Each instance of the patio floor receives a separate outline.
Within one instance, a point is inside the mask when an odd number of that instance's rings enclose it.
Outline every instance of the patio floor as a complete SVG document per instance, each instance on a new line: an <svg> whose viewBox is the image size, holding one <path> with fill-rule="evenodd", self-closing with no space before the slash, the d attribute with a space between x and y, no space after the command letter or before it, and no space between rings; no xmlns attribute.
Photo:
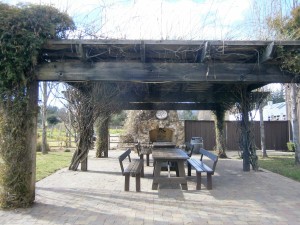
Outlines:
<svg viewBox="0 0 300 225"><path fill-rule="evenodd" d="M206 190L206 177L203 177L202 190L195 191L196 183L195 176L188 178L188 191L183 191L177 187L162 187L158 190L152 190L152 160L149 167L145 166L145 177L141 179L141 192L135 192L135 179L131 177L130 192L124 192L124 178L121 174L118 158L122 151L114 150L109 152L109 158L103 159L93 158L95 152L91 152L88 165L89 171L85 172L63 169L38 182L36 186L36 201L32 208L9 211L0 211L0 224L23 224L36 224L40 225L45 224L131 224L228 224L232 225L237 224L281 224L300 224L300 183L276 174L267 171L253 172L242 172L242 161L237 159L220 159L217 165L216 172L213 178L213 190ZM133 158L137 158L136 154L132 152ZM194 170L191 175L195 175Z"/></svg>

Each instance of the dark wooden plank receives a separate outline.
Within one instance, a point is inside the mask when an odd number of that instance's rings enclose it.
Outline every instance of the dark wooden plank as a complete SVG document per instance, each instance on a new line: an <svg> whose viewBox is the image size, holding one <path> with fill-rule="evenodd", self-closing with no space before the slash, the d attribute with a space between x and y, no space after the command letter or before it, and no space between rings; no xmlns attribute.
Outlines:
<svg viewBox="0 0 300 225"><path fill-rule="evenodd" d="M163 149L153 149L152 154L153 159L156 160L166 160L164 161L173 160L184 160L189 158L187 154L183 151L180 149L172 148L174 149L165 148Z"/></svg>
<svg viewBox="0 0 300 225"><path fill-rule="evenodd" d="M152 63L130 62L110 62L84 63L79 61L67 62L55 62L42 64L38 66L37 70L38 80L61 81L84 81L88 80L109 81L160 82L169 82L173 81L180 82L190 82L194 81L203 82L220 82L224 81L229 82L236 82L240 81L247 82L270 82L270 80L278 82L292 82L293 76L286 75L275 65L265 65L265 64L258 66L257 64L221 63L217 63L210 65L195 63Z"/></svg>
<svg viewBox="0 0 300 225"><path fill-rule="evenodd" d="M177 102L173 103L128 103L121 104L123 103L117 103L121 109L128 110L212 110L217 109L217 104L211 103L180 103Z"/></svg>
<svg viewBox="0 0 300 225"><path fill-rule="evenodd" d="M145 63L146 61L146 55L145 50L146 52L146 46L143 40L142 42L141 40L140 49L141 62Z"/></svg>
<svg viewBox="0 0 300 225"><path fill-rule="evenodd" d="M58 45L73 45L77 44L92 45L137 45L142 42L139 40L128 40L106 39L97 40L87 39L69 39L65 40L49 40L44 46L44 48L53 48ZM240 41L234 40L228 40L224 41L216 40L210 40L210 45L216 45L223 46L221 45L232 46L267 46L271 41L265 41L257 40L253 41L241 40ZM194 41L190 40L144 40L144 43L148 45L186 45L192 45L199 46L204 44L208 40L198 40ZM287 45L300 46L300 41L295 40L289 41L281 40L283 41L274 41L275 45L279 45L282 46Z"/></svg>

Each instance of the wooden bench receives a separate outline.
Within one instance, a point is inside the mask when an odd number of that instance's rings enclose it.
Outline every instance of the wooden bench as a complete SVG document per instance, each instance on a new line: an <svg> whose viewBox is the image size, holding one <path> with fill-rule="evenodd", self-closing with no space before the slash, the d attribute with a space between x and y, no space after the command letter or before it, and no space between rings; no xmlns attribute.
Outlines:
<svg viewBox="0 0 300 225"><path fill-rule="evenodd" d="M217 162L218 162L218 156L206 150L202 149L200 149L200 153L201 155L200 160L193 158L191 158L187 160L188 170L188 176L191 176L191 170L192 166L196 171L197 179L197 184L196 188L197 190L201 190L201 173L206 172L207 174L207 189L210 190L212 189L212 175L214 174ZM202 161L203 157L204 156L208 157L211 161L212 162L212 166L211 167L207 165Z"/></svg>
<svg viewBox="0 0 300 225"><path fill-rule="evenodd" d="M129 191L130 181L130 176L135 176L136 178L136 191L139 192L140 190L140 180L141 176L144 177L144 171L143 160L141 159L133 159L131 160L130 156L131 150L129 149L127 150L119 156L119 161L122 173L125 177L125 191ZM126 157L128 157L129 161L129 163L125 169L124 170L123 162Z"/></svg>

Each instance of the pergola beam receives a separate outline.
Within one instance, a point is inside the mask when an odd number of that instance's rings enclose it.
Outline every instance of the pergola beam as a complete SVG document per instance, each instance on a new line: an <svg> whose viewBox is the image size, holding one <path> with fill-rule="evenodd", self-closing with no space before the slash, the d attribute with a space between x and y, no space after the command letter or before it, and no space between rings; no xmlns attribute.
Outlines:
<svg viewBox="0 0 300 225"><path fill-rule="evenodd" d="M174 102L168 103L151 103L137 102L123 103L119 102L121 103L115 103L117 104L119 109L128 110L214 110L217 108L218 104L212 103L178 103Z"/></svg>
<svg viewBox="0 0 300 225"><path fill-rule="evenodd" d="M171 82L236 82L240 81L245 82L265 82L267 83L273 80L277 82L284 83L292 82L294 77L284 73L275 65L260 65L249 63L217 63L210 65L199 63L152 63L130 62L98 62L90 63L77 61L75 61L46 63L39 66L37 72L38 80L43 81L86 81L90 80L97 81L116 81L120 82L124 81L152 83ZM207 76L207 71L210 71L211 75Z"/></svg>
<svg viewBox="0 0 300 225"><path fill-rule="evenodd" d="M144 42L145 41L141 41L140 48L141 62L144 63L146 62L146 46Z"/></svg>

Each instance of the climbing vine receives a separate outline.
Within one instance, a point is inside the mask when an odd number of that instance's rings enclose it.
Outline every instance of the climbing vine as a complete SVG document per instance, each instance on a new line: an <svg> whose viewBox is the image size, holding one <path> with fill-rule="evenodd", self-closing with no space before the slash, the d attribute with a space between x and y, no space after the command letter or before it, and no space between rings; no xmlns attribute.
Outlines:
<svg viewBox="0 0 300 225"><path fill-rule="evenodd" d="M256 154L256 150L255 142L252 129L253 129L253 125L251 119L251 115L249 115L250 111L253 109L255 104L259 102L257 98L253 98L254 94L248 91L246 85L237 85L235 88L235 92L237 93L237 97L238 101L236 105L236 108L240 116L239 121L239 127L241 131L239 145L240 145L240 149L242 153L241 155L243 159L243 171L250 171L250 163L253 170L258 171L258 158Z"/></svg>
<svg viewBox="0 0 300 225"><path fill-rule="evenodd" d="M37 87L36 77L34 70L37 63L43 61L44 57L41 53L41 49L46 40L57 38L65 38L68 30L76 29L72 19L67 15L50 6L31 5L25 4L17 6L11 6L0 2L0 143L0 206L4 208L17 207L25 207L31 204L34 199L34 188L31 187L35 176L32 172L35 165L35 161L32 155L34 144L32 138L36 132L34 128L34 119L38 111L37 104Z"/></svg>

